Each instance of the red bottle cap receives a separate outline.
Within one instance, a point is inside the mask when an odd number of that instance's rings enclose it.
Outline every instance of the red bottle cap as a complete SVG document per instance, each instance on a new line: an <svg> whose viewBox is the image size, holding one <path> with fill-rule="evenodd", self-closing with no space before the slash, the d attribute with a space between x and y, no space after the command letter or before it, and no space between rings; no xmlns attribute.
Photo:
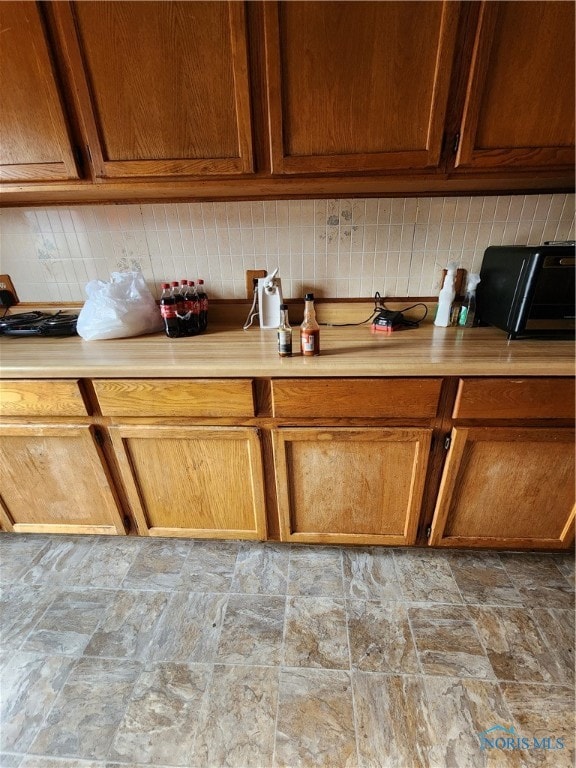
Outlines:
<svg viewBox="0 0 576 768"><path fill-rule="evenodd" d="M161 286L164 289L166 289L170 287L169 283L162 283Z"/></svg>
<svg viewBox="0 0 576 768"><path fill-rule="evenodd" d="M183 285L188 285L188 281L184 279L180 281L180 284Z"/></svg>
<svg viewBox="0 0 576 768"><path fill-rule="evenodd" d="M172 281L170 285L173 287L178 287L179 285L178 281Z"/></svg>
<svg viewBox="0 0 576 768"><path fill-rule="evenodd" d="M204 280L202 279L198 279L198 284L202 285L204 284Z"/></svg>

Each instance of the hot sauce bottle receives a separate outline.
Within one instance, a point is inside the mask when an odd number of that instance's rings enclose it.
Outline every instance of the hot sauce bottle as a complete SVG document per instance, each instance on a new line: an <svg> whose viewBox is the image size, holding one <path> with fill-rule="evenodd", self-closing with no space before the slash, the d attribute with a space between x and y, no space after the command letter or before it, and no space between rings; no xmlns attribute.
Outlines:
<svg viewBox="0 0 576 768"><path fill-rule="evenodd" d="M300 329L301 353L305 356L314 356L320 354L320 328L316 318L314 304L314 296L311 292L305 295L305 302L304 317Z"/></svg>
<svg viewBox="0 0 576 768"><path fill-rule="evenodd" d="M277 333L278 341L278 352L281 357L285 357L292 356L292 329L289 323L288 310L288 304L280 304L280 322Z"/></svg>

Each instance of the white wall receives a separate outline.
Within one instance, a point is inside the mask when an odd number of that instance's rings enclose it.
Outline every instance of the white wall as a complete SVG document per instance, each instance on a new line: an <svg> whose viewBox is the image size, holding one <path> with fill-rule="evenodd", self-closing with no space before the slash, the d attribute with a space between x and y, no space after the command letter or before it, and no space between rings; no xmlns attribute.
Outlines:
<svg viewBox="0 0 576 768"><path fill-rule="evenodd" d="M368 297L378 290L384 296L436 296L442 269L452 259L470 271L479 271L483 253L490 244L538 244L546 240L575 238L574 194L555 195L285 201L214 203L119 205L0 209L0 272L11 276L22 301L83 301L85 283L94 278L108 279L111 271L140 267L155 295L162 280L203 277L212 298L244 298L244 270L279 266L285 298L302 297L307 290L329 297Z"/></svg>

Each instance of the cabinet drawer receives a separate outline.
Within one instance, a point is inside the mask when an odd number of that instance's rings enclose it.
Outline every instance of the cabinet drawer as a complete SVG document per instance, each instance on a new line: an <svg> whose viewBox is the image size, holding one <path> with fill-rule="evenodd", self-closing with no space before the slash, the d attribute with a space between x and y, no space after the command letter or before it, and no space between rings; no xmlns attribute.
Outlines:
<svg viewBox="0 0 576 768"><path fill-rule="evenodd" d="M87 416L87 410L77 380L5 380L0 382L0 415L5 416Z"/></svg>
<svg viewBox="0 0 576 768"><path fill-rule="evenodd" d="M254 415L254 402L252 380L246 379L215 379L173 380L145 379L125 379L123 380L94 380L93 385L102 414L106 416L116 416L139 417L145 416L190 417L250 417Z"/></svg>
<svg viewBox="0 0 576 768"><path fill-rule="evenodd" d="M460 419L549 419L554 418L573 419L575 414L575 384L572 378L502 379L487 378L485 379L461 379L452 417Z"/></svg>
<svg viewBox="0 0 576 768"><path fill-rule="evenodd" d="M432 418L436 415L442 379L395 379L315 379L311 380L281 379L272 381L273 416L278 417L324 417L328 418L343 417L374 418Z"/></svg>

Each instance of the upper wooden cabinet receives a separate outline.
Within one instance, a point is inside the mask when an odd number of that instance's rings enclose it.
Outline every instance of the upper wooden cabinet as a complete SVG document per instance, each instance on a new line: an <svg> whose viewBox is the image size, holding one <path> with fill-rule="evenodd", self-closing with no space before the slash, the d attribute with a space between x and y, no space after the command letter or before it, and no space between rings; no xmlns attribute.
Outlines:
<svg viewBox="0 0 576 768"><path fill-rule="evenodd" d="M468 2L445 0L367 2L199 0L97 0L38 2L0 2L2 41L0 51L0 182L4 182L0 204L191 198L196 199L425 194L458 192L568 190L574 187L574 4L557 0Z"/></svg>
<svg viewBox="0 0 576 768"><path fill-rule="evenodd" d="M101 178L213 175L228 176L253 171L247 46L244 4L240 2L107 2L53 3L51 8L59 46L64 55L76 98L76 105L87 139L95 176Z"/></svg>
<svg viewBox="0 0 576 768"><path fill-rule="evenodd" d="M78 175L67 125L38 5L33 2L0 2L0 28L2 32L0 50L0 181L11 182L77 179Z"/></svg>
<svg viewBox="0 0 576 768"><path fill-rule="evenodd" d="M457 2L307 2L266 2L265 7L266 66L269 105L270 146L273 172L290 174L436 168L440 161L446 109L455 48L459 6Z"/></svg>
<svg viewBox="0 0 576 768"><path fill-rule="evenodd" d="M574 168L575 96L574 58L575 54L575 5L570 2L523 2L485 2L481 4L467 89L456 167L460 169L488 169L558 167Z"/></svg>

